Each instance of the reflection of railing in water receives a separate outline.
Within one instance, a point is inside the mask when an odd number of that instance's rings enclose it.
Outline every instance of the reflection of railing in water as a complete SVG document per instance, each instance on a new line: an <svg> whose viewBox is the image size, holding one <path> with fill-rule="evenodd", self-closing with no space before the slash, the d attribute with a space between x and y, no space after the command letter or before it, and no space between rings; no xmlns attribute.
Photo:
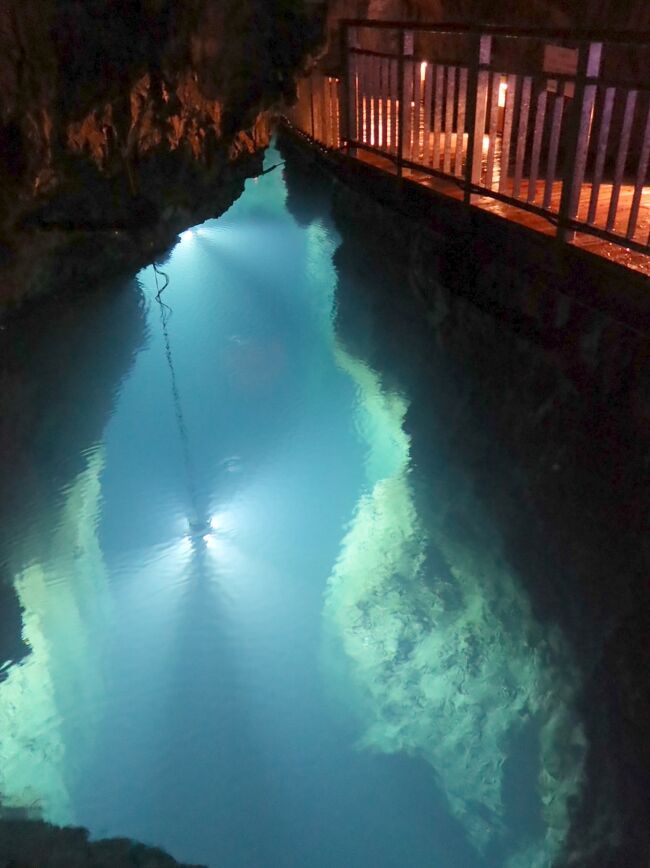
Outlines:
<svg viewBox="0 0 650 868"><path fill-rule="evenodd" d="M636 81L619 73L624 66L645 69L650 56L650 34L573 34L557 31L530 31L365 21L342 22L343 64L339 76L327 76L318 70L300 83L298 104L287 113L291 123L326 148L346 147L348 153L368 159L470 203L491 207L516 220L527 214L530 225L556 232L562 240L573 240L576 232L638 252L650 254L650 186L646 183L650 151L650 80Z"/></svg>

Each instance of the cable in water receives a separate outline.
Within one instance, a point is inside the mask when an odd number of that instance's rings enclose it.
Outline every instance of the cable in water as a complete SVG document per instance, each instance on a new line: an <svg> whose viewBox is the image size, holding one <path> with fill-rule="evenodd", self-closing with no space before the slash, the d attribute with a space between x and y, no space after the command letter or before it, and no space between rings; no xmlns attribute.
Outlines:
<svg viewBox="0 0 650 868"><path fill-rule="evenodd" d="M154 300L160 305L162 329L165 345L165 353L169 369L174 409L180 441L181 443L186 480L192 515L190 522L190 528L194 531L200 531L203 525L200 518L197 492L195 470L191 455L188 432L186 427L174 365L168 328L169 319L173 309L162 300L162 295L169 285L169 276L164 272L160 271L155 262L153 266L157 293ZM165 281L164 285L160 288L158 281L159 276L163 277Z"/></svg>

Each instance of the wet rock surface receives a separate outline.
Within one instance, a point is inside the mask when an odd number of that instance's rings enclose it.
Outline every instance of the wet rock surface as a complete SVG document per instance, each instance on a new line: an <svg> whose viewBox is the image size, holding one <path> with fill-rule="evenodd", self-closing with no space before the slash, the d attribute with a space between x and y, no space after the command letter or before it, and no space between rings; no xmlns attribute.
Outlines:
<svg viewBox="0 0 650 868"><path fill-rule="evenodd" d="M24 298L135 270L169 246L181 229L223 212L242 192L244 179L261 171L261 150L268 143L269 131L264 111L283 98L291 99L295 76L321 38L320 3L291 3L286 0L234 2L160 0L71 2L67 0L11 0L0 9L0 201L0 308L19 303Z"/></svg>

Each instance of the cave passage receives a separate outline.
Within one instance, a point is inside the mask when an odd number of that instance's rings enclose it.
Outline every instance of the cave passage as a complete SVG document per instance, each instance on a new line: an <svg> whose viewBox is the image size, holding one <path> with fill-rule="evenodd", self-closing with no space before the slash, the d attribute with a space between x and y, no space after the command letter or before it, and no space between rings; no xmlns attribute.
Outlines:
<svg viewBox="0 0 650 868"><path fill-rule="evenodd" d="M36 330L16 363L27 395L41 373L28 363L37 342L60 341L55 387L30 408L40 433L26 442L14 524L4 528L3 559L20 603L29 654L9 668L0 687L0 800L7 806L26 807L51 821L87 825L94 837L121 835L162 846L178 859L224 868L490 868L548 866L560 852L569 826L569 803L580 795L586 741L574 701L581 679L561 634L541 631L520 583L500 549L498 525L467 494L463 507L486 532L478 540L439 502L425 504L415 491L434 487L413 462L406 420L413 397L389 382L340 337L337 325L337 231L324 213L306 221L289 210L285 177L280 169L248 182L244 194L224 216L188 230L159 269L170 279L163 293L166 338L156 293L163 281L150 266L139 274L139 285L103 298L99 308L66 306L46 334ZM458 478L440 473L434 489L459 493ZM72 353L72 330L88 336L82 352ZM273 147L266 155L267 168L282 160ZM84 419L106 416L85 432ZM72 383L65 403L57 388Z"/></svg>

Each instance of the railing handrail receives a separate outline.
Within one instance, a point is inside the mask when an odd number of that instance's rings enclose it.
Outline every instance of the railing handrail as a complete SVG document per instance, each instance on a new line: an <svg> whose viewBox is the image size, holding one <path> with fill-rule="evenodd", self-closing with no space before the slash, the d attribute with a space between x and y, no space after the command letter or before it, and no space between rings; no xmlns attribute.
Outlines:
<svg viewBox="0 0 650 868"><path fill-rule="evenodd" d="M372 29L445 33L459 35L485 35L506 38L557 39L578 44L594 42L604 42L612 44L635 45L646 45L650 48L650 31L622 30L572 30L564 28L519 28L510 26L470 24L411 21L409 22L401 21L358 19L340 19L340 25L344 27Z"/></svg>

